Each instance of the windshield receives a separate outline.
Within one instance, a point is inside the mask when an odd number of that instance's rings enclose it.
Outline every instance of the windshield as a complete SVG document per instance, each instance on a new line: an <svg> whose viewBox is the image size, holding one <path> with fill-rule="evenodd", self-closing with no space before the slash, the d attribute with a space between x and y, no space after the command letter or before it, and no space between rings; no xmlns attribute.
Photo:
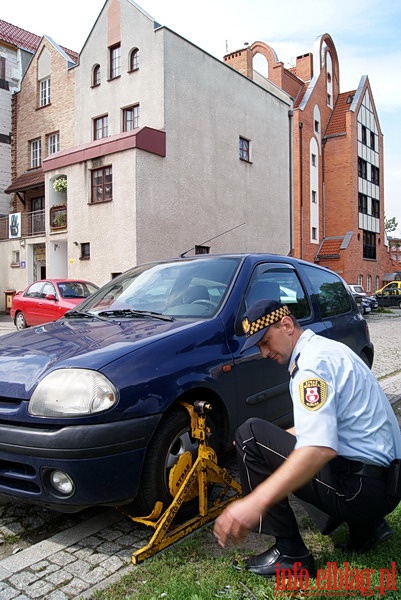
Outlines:
<svg viewBox="0 0 401 600"><path fill-rule="evenodd" d="M240 263L240 258L215 257L210 258L178 260L166 263L150 264L137 267L116 278L101 288L98 292L78 306L76 310L96 315L124 318L139 316L141 312L178 317L213 317L219 309L234 278Z"/></svg>

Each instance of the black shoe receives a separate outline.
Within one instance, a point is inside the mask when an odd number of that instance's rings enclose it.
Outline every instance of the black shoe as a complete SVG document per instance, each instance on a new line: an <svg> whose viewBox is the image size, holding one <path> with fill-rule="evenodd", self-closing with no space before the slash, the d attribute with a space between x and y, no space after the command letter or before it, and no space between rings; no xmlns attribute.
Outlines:
<svg viewBox="0 0 401 600"><path fill-rule="evenodd" d="M300 556L292 556L281 554L277 546L275 545L261 554L250 557L244 561L244 565L245 569L255 574L260 575L266 578L275 577L278 570L286 569L295 570L305 569L309 572L309 577L315 577L316 573L315 563L313 557L310 553Z"/></svg>
<svg viewBox="0 0 401 600"><path fill-rule="evenodd" d="M360 554L364 554L386 540L393 535L393 530L388 525L386 521L383 518L375 527L374 529L366 539L355 542L351 540L347 543L343 544L336 544L335 547L348 552L354 552Z"/></svg>

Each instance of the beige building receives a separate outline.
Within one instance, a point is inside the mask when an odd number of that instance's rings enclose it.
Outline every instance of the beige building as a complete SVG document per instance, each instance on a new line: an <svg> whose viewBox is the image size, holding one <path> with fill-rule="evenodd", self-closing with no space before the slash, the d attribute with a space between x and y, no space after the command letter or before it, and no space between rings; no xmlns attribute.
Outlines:
<svg viewBox="0 0 401 600"><path fill-rule="evenodd" d="M160 25L131 0L109 0L104 6L73 68L62 54L44 38L23 81L18 106L17 121L30 95L24 91L29 82L39 82L50 73L51 89L59 90L65 99L38 110L31 87L31 110L35 115L32 128L22 137L16 136L20 163L18 175L22 175L29 145L40 137L42 145L57 130L60 134L60 152L43 152L40 168L43 174L44 208L44 231L39 235L21 236L26 267L21 278L16 269L8 270L8 287L18 287L42 275L80 277L102 284L115 274L141 262L195 252L197 245L213 252L233 252L250 251L288 254L291 249L291 97L265 78L253 82L172 31ZM56 192L52 184L61 177L66 178L66 191ZM22 213L32 207L26 203L17 209ZM44 266L42 253L40 261L36 252L40 247L44 252ZM50 69L39 73L43 61ZM34 174L32 164L27 175ZM14 180L10 191L16 191Z"/></svg>

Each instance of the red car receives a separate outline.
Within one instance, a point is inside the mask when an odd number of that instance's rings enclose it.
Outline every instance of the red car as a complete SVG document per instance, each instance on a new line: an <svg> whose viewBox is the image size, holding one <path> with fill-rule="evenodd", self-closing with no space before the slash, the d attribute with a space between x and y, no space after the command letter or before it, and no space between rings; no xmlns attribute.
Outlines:
<svg viewBox="0 0 401 600"><path fill-rule="evenodd" d="M87 281L67 279L48 279L37 281L33 283L24 290L18 292L13 296L10 314L18 330L56 320L97 290L98 286Z"/></svg>

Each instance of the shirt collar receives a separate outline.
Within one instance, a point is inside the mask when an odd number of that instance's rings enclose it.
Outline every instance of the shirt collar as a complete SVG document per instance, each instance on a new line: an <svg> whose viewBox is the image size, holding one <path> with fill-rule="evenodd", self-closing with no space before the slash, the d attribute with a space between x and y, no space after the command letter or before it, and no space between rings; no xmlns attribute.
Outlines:
<svg viewBox="0 0 401 600"><path fill-rule="evenodd" d="M305 346L314 335L316 335L312 330L308 329L302 333L297 342L294 348L289 362L289 366L288 370L290 373L293 372L294 367L302 351Z"/></svg>

